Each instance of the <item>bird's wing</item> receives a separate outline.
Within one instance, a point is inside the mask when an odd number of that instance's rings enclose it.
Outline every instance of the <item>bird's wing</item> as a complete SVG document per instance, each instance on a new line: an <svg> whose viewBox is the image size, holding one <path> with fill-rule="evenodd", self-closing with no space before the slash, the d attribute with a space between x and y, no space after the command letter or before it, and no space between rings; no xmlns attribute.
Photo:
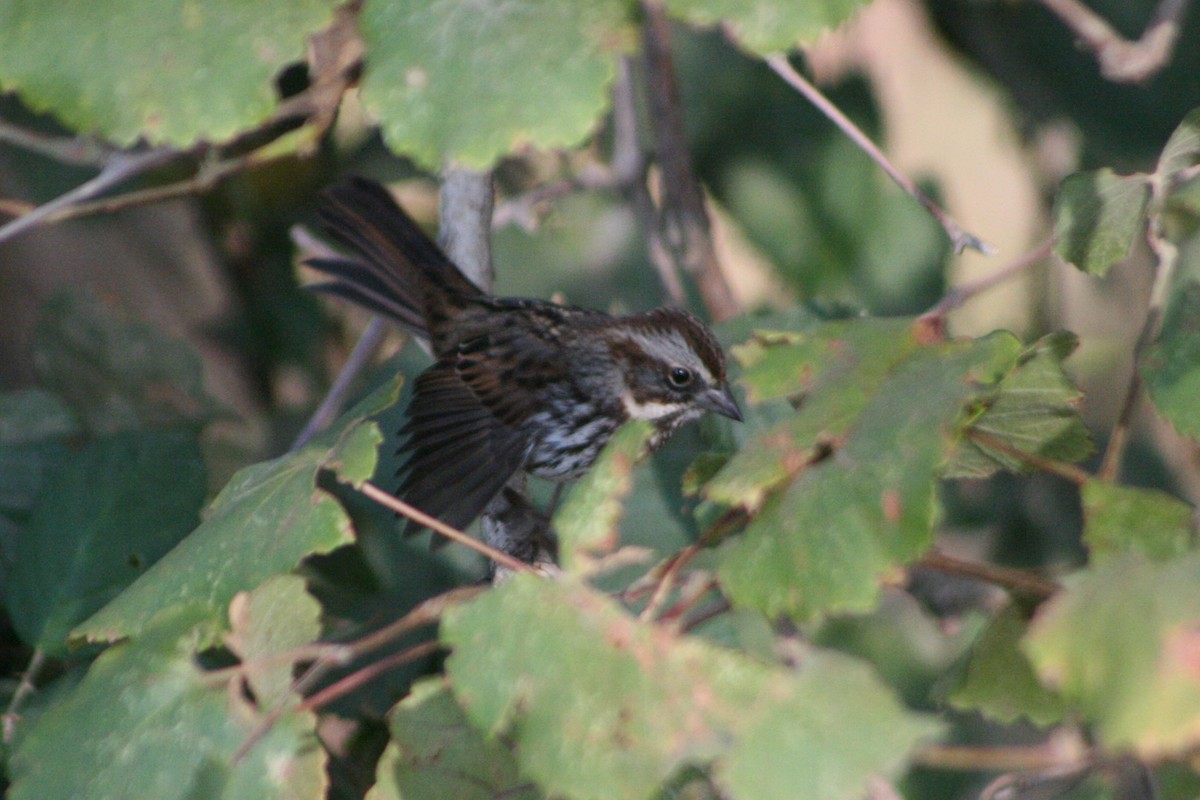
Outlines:
<svg viewBox="0 0 1200 800"><path fill-rule="evenodd" d="M401 470L402 478L399 496L421 510L459 529L473 521L524 462L529 439L520 427L533 408L533 397L515 385L507 389L498 383L494 369L481 368L469 360L466 369L458 368L463 356L448 356L440 360L417 379L408 421L401 433L407 440L403 447L410 454ZM420 530L420 526L408 525L408 534Z"/></svg>

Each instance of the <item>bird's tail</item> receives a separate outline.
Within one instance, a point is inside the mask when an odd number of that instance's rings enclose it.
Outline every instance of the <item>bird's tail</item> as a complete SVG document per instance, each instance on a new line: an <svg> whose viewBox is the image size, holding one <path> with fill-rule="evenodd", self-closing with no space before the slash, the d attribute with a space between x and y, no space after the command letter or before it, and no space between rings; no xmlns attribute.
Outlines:
<svg viewBox="0 0 1200 800"><path fill-rule="evenodd" d="M332 280L307 287L315 291L341 297L394 320L417 334L428 336L430 320L437 320L466 301L484 296L482 291L470 282L434 241L400 208L386 188L376 182L357 177L348 179L325 191L319 213L324 230L338 243L351 251L352 257L318 257L307 260L306 264L329 276Z"/></svg>

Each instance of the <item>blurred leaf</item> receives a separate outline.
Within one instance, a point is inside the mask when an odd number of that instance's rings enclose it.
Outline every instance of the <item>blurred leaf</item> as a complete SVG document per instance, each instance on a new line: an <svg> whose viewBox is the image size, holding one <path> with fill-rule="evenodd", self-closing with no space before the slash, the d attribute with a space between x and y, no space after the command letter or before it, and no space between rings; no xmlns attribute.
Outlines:
<svg viewBox="0 0 1200 800"><path fill-rule="evenodd" d="M1180 433L1193 439L1200 439L1200 415L1197 411L1197 400L1200 396L1200 280L1184 279L1174 291L1165 314L1159 339L1147 349L1141 365L1141 373L1151 399L1159 413ZM1200 239L1190 248L1195 257L1200 257Z"/></svg>
<svg viewBox="0 0 1200 800"><path fill-rule="evenodd" d="M1064 709L1062 699L1041 685L1028 660L1018 646L1028 627L1028 620L1020 609L1010 604L993 617L975 641L959 683L949 696L950 705L961 710L978 710L990 718L1003 723L1011 723L1023 717L1040 726L1052 725L1062 719Z"/></svg>
<svg viewBox="0 0 1200 800"><path fill-rule="evenodd" d="M875 602L881 581L891 572L918 555L930 544L934 485L952 442L964 423L962 409L1016 360L1018 343L1010 334L998 334L976 341L958 340L925 347L897 365L872 393L847 435L844 445L804 471L786 488L770 496L740 538L727 544L720 570L721 583L734 603L755 608L771 618L782 613L808 619L833 611L867 611Z"/></svg>
<svg viewBox="0 0 1200 800"><path fill-rule="evenodd" d="M565 4L556 0L519 0L481 5L470 0L381 0L364 5L359 25L368 49L368 63L363 79L363 101L381 124L385 140L395 152L406 154L430 168L439 168L447 159L482 168L521 145L544 147L574 145L592 131L608 103L607 88L614 76L616 60L630 39L627 4L618 0L582 0Z"/></svg>
<svg viewBox="0 0 1200 800"><path fill-rule="evenodd" d="M315 737L315 716L307 712L285 712L241 761L232 758L260 720L254 710L238 693L207 677L195 662L196 635L180 638L180 632L203 622L207 613L203 608L179 606L166 611L135 640L112 646L94 662L83 681L54 707L42 714L22 739L9 764L10 800L55 800L59 798L189 800L201 797L231 800L302 800L326 797L325 756Z"/></svg>
<svg viewBox="0 0 1200 800"><path fill-rule="evenodd" d="M0 393L0 448L80 435L81 431L75 416L58 395L43 389L34 388Z"/></svg>
<svg viewBox="0 0 1200 800"><path fill-rule="evenodd" d="M742 383L748 386L750 401L756 403L780 397L802 397L797 413L776 425L736 453L705 488L707 498L732 506L743 505L752 510L759 508L768 492L808 463L820 449L844 435L893 368L918 349L911 318L894 319L866 319L828 323L810 334L782 334L759 332L753 340L734 349L734 355L743 366Z"/></svg>
<svg viewBox="0 0 1200 800"><path fill-rule="evenodd" d="M321 631L320 620L321 606L306 590L306 580L296 575L279 575L269 579L252 591L237 594L229 604L230 631L225 638L225 644L244 664L249 685L260 709L273 709L282 705L290 696L295 660L279 660L279 656L317 639Z"/></svg>
<svg viewBox="0 0 1200 800"><path fill-rule="evenodd" d="M501 797L517 800L536 800L541 794L520 777L514 755L501 738L485 736L474 729L441 678L430 678L415 684L410 695L394 707L389 716L391 740L378 764L376 784L367 795L366 800L490 800Z"/></svg>
<svg viewBox="0 0 1200 800"><path fill-rule="evenodd" d="M71 633L73 637L107 641L137 634L162 606L194 603L206 609L211 627L206 633L214 643L217 631L225 625L225 607L238 592L252 589L272 576L290 572L308 555L327 552L354 540L350 522L340 503L315 484L319 471L330 468L341 478L336 464L366 465L382 438L374 424L362 420L359 414L376 411L394 402L399 388L399 378L375 393L356 413L345 415L332 432L297 452L242 469L210 504L202 524L126 591ZM333 447L320 445L336 437Z"/></svg>
<svg viewBox="0 0 1200 800"><path fill-rule="evenodd" d="M1073 577L1068 589L1044 604L1035 617L1023 648L1043 681L1058 689L1070 705L1092 723L1102 746L1114 751L1128 750L1152 760L1192 751L1200 742L1200 553L1193 552L1172 561L1155 563L1137 555L1115 555Z"/></svg>
<svg viewBox="0 0 1200 800"><path fill-rule="evenodd" d="M103 435L126 429L185 425L198 426L210 420L220 408L204 391L201 359L185 341L166 336L161 331L144 324L121 319L92 296L81 292L62 292L46 303L35 334L34 364L43 386L58 394L91 435Z"/></svg>
<svg viewBox="0 0 1200 800"><path fill-rule="evenodd" d="M16 544L5 604L22 641L56 654L64 652L69 630L115 597L194 528L206 493L205 469L195 431L134 431L100 439L69 455L42 494Z"/></svg>
<svg viewBox="0 0 1200 800"><path fill-rule="evenodd" d="M1149 196L1148 177L1140 173L1122 178L1106 168L1099 171L1073 174L1062 182L1054 206L1055 253L1089 275L1104 276L1112 266L1128 257L1134 241L1141 231L1147 211Z"/></svg>
<svg viewBox="0 0 1200 800"><path fill-rule="evenodd" d="M1112 484L1103 480L1092 479L1084 483L1080 490L1085 524L1083 537L1096 563L1110 556L1126 553L1136 553L1153 560L1167 560L1184 554L1192 548L1194 539L1191 523L1192 507L1162 491Z"/></svg>
<svg viewBox="0 0 1200 800"><path fill-rule="evenodd" d="M1027 348L1015 369L1002 380L994 397L988 400L984 411L970 426L971 430L991 437L1016 450L1049 459L1070 462L1079 461L1094 452L1094 445L1078 411L1083 395L1062 371L1061 362L1074 348L1076 338L1069 334L1051 334ZM1025 461L972 439L963 439L945 476L953 478L985 478L1000 468L1019 473L1033 472L1033 468Z"/></svg>
<svg viewBox="0 0 1200 800"><path fill-rule="evenodd" d="M454 650L446 665L453 689L476 727L512 738L521 770L549 792L580 800L648 797L683 765L713 763L717 781L732 797L850 799L864 795L870 776L896 774L917 739L936 730L929 721L906 712L863 664L844 656L814 652L795 670L774 667L694 638L676 636L657 626L640 623L608 598L581 585L519 576L467 605L455 608L443 619L443 638Z"/></svg>
<svg viewBox="0 0 1200 800"><path fill-rule="evenodd" d="M1157 169L1158 176L1163 179L1169 179L1180 171L1191 167L1200 162L1200 109L1195 109L1185 117L1170 137L1160 157Z"/></svg>
<svg viewBox="0 0 1200 800"><path fill-rule="evenodd" d="M841 24L860 8L866 5L869 0L828 0L819 3L799 2L792 0L667 0L666 7L671 14L694 24L708 26L720 24L729 28L738 43L759 55L790 50L801 44L810 44L822 33Z"/></svg>
<svg viewBox="0 0 1200 800"><path fill-rule="evenodd" d="M611 551L619 544L619 523L623 508L623 501L632 489L631 472L645 454L655 427L647 421L634 421L621 427L605 447L590 470L571 490L561 509L554 516L553 525L558 535L561 564L567 571L578 572L586 566L589 555L598 555Z"/></svg>
<svg viewBox="0 0 1200 800"><path fill-rule="evenodd" d="M331 21L335 3L330 0L272 0L250 4L229 0L59 0L53 7L30 0L13 0L0 5L0 88L19 91L28 106L50 112L68 126L127 147L141 140L187 148L198 140L223 141L265 120L277 103L273 80L285 65L304 58L306 38Z"/></svg>

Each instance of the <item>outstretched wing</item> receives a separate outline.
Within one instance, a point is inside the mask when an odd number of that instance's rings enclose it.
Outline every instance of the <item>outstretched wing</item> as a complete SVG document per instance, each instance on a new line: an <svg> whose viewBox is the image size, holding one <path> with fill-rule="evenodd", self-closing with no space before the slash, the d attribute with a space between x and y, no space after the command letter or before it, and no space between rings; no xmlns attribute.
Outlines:
<svg viewBox="0 0 1200 800"><path fill-rule="evenodd" d="M538 389L549 376L555 357L554 348L516 325L502 325L498 331L460 343L455 353L447 354L417 379L408 422L400 434L408 438L403 449L411 453L401 471L400 497L423 511L461 529L475 519L524 462L533 439L526 424L540 406ZM421 526L409 525L406 531L413 532Z"/></svg>

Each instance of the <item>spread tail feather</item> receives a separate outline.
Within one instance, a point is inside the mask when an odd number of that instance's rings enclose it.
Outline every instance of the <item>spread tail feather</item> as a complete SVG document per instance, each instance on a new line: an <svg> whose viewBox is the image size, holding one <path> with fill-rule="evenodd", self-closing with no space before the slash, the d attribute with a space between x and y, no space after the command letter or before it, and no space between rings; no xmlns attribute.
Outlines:
<svg viewBox="0 0 1200 800"><path fill-rule="evenodd" d="M307 265L329 276L333 280L310 287L316 291L348 299L372 311L385 315L418 334L427 335L431 309L456 304L447 300L482 297L483 293L469 281L440 248L396 202L386 188L376 182L361 178L350 178L325 191L319 215L324 229L332 239L350 251L354 257L315 258L305 261Z"/></svg>

